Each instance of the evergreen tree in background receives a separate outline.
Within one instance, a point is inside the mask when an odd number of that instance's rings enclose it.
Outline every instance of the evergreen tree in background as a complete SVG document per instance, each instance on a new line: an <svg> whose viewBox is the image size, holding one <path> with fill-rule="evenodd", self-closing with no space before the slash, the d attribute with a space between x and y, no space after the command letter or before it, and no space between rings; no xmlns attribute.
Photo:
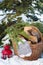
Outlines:
<svg viewBox="0 0 43 65"><path fill-rule="evenodd" d="M15 36L18 35L18 29L20 29L21 30L22 27L26 25L29 25L28 23L23 23L21 20L22 18L19 17L19 18L17 18L17 21L16 21L17 23L14 23L14 24L12 23L12 19L17 17L16 16L22 15L21 14L26 14L27 17L30 16L34 20L36 21L38 20L38 18L34 16L29 15L29 13L32 13L33 15L35 15L35 10L39 11L42 14L43 13L43 0L4 0L2 2L0 2L0 10L4 11L5 13L8 11L10 12L11 10L13 10L13 13L11 14L8 13L8 14L6 14L6 17L8 21L7 25L5 24L7 26L8 29L7 30L9 30L10 32L7 31L7 33L10 33L11 32L8 27L11 26L10 28L13 29L12 31L15 32L14 30L16 30ZM3 34L5 32L6 27L4 29L2 28L2 29L0 29L1 31L0 31L0 39L2 39L3 38L2 35L5 35ZM15 25L15 29L14 29L14 26L13 25ZM2 26L3 27L3 24L1 25L0 26ZM4 20L1 20L5 22ZM14 13L15 11L16 13ZM13 36L14 36L14 33ZM19 23L21 23L19 24ZM3 31L4 30L4 32ZM42 27L43 27L43 26ZM3 30L2 30L3 29ZM17 30L16 29L17 29ZM2 31L2 32L1 31Z"/></svg>
<svg viewBox="0 0 43 65"><path fill-rule="evenodd" d="M11 10L21 13L28 11L29 9L33 10L33 8L37 8L41 13L43 10L43 0L2 0L4 1L0 2L0 9L4 10L5 11L9 10L7 11ZM35 6L32 6L32 4L35 4Z"/></svg>
<svg viewBox="0 0 43 65"><path fill-rule="evenodd" d="M38 19L35 15L35 11L39 11L41 13L39 15L43 13L43 0L2 0L2 2L0 2L0 10L3 10L4 12L13 10L13 12L16 12L16 16L15 14L11 13L14 15L15 15L15 17L23 13L27 15L25 16L32 18L34 20L32 21L37 21ZM32 13L34 15L29 15L29 13ZM38 13L37 12L37 14L38 14ZM9 14L8 13L8 15L9 15ZM11 15L10 14L10 16L11 16Z"/></svg>

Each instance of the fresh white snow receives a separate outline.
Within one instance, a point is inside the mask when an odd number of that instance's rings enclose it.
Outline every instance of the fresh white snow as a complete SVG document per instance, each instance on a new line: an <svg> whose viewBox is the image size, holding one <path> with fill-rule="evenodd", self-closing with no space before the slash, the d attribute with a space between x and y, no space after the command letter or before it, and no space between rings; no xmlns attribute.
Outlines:
<svg viewBox="0 0 43 65"><path fill-rule="evenodd" d="M31 44L27 44L29 43L24 39L22 39L22 43L20 40L18 43L18 48L19 56L22 57L26 57L24 56L28 57L26 56L31 56L32 52L30 45Z"/></svg>

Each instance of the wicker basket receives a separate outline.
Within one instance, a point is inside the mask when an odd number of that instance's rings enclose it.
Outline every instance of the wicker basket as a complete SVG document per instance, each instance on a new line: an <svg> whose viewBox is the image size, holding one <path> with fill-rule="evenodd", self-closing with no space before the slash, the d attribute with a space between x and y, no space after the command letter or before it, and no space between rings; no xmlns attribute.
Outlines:
<svg viewBox="0 0 43 65"><path fill-rule="evenodd" d="M41 41L35 44L32 44L31 42L30 46L32 50L32 52L31 56L27 57L26 56L22 59L27 60L35 60L39 58L43 50L43 46L42 35L40 31L35 27L33 26L29 26L31 27L24 27L24 31L28 34L28 30L35 29L32 31L36 30L39 34L40 38L41 36ZM17 44L13 42L14 52L15 54L19 56L18 51L16 45ZM34 40L33 39L33 41L34 41ZM22 57L21 56L21 58L22 58Z"/></svg>
<svg viewBox="0 0 43 65"><path fill-rule="evenodd" d="M29 60L35 60L39 58L42 52L42 46L43 48L42 44L43 46L42 42L42 40L40 43L34 44L30 44L32 51L32 55L29 57L25 57L22 59Z"/></svg>

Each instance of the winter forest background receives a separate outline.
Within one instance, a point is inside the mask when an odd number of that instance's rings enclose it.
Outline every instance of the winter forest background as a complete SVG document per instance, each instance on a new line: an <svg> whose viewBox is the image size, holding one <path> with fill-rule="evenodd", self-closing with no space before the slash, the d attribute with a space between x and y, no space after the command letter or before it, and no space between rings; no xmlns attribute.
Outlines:
<svg viewBox="0 0 43 65"><path fill-rule="evenodd" d="M16 42L18 40L17 37L18 34L22 29L25 25L33 25L37 26L42 33L43 35L43 0L0 0L0 45L4 44L2 43L2 39L7 35L5 34L9 34L11 39L12 37L14 41L14 38ZM15 36L14 34L15 32ZM15 28L15 29L14 30L14 28ZM10 31L10 29L11 29L11 30ZM19 31L19 32L18 33L18 31ZM14 37L13 38L13 36L14 36Z"/></svg>

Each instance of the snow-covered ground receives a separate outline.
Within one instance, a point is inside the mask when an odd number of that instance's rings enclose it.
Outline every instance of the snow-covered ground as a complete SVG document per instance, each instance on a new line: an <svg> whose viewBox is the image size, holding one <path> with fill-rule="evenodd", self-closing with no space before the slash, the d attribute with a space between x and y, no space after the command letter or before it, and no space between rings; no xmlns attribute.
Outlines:
<svg viewBox="0 0 43 65"><path fill-rule="evenodd" d="M3 48L0 48L0 65L43 65L43 58L40 58L34 61L28 61L30 60L27 61L22 59L15 55L13 57L9 58L8 58L5 60L4 61L1 57L1 52ZM43 53L41 56L43 57Z"/></svg>

